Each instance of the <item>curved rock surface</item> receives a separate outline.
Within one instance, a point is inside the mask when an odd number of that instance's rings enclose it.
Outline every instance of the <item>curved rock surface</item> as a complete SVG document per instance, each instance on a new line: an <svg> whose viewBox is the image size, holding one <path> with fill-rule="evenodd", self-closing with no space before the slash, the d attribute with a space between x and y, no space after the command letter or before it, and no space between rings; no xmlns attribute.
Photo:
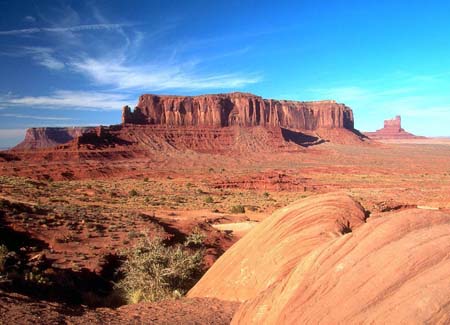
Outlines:
<svg viewBox="0 0 450 325"><path fill-rule="evenodd" d="M348 196L340 193L330 193L301 200L277 211L258 225L223 254L201 279L191 290L188 294L189 297L215 297L223 300L242 301L255 297L271 285L280 281L289 275L293 268L311 251L321 245L364 223L365 219L365 214L361 206Z"/></svg>
<svg viewBox="0 0 450 325"><path fill-rule="evenodd" d="M305 130L315 130L321 128L344 128L353 130L354 123L352 110L343 104L339 104L334 101L305 102L267 99L251 94L235 92L226 94L204 95L199 96L141 95L134 112L127 106L123 107L122 124L150 124L176 126L193 126L212 127L241 126L263 126L282 127Z"/></svg>
<svg viewBox="0 0 450 325"><path fill-rule="evenodd" d="M327 244L316 249L299 261L291 273L257 297L245 303L234 316L232 324L394 324L448 324L450 320L450 216L442 212L413 209L399 212L375 219L368 219L368 223L357 229L352 233L332 240ZM291 254L297 249L294 243L291 247Z"/></svg>

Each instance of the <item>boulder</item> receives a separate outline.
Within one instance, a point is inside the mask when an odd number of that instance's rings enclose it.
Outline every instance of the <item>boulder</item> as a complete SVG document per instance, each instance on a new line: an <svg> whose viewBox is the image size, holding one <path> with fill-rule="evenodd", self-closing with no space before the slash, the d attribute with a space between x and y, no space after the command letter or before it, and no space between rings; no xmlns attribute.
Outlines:
<svg viewBox="0 0 450 325"><path fill-rule="evenodd" d="M369 218L367 223L347 235L334 238L324 245L315 249L298 261L295 267L279 281L262 293L243 304L233 318L232 324L408 324L448 324L450 320L450 216L442 212L413 209L393 213L388 216L374 219ZM290 247L292 256L297 248L295 244Z"/></svg>
<svg viewBox="0 0 450 325"><path fill-rule="evenodd" d="M192 289L188 292L188 297L213 297L224 300L239 301L244 301L255 297L273 284L285 279L296 265L313 250L335 238L339 237L364 223L366 218L365 213L361 206L347 195L340 193L332 193L303 199L279 210L259 224L223 254Z"/></svg>

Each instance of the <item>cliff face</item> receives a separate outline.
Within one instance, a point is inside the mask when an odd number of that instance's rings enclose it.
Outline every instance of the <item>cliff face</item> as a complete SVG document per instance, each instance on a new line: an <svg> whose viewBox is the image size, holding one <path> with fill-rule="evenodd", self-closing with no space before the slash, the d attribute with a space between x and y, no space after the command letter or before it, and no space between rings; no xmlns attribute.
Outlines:
<svg viewBox="0 0 450 325"><path fill-rule="evenodd" d="M57 145L64 144L88 132L94 131L96 129L93 127L44 127L40 128L31 128L27 129L24 141L23 141L12 149L19 150L23 150L45 148L52 147Z"/></svg>
<svg viewBox="0 0 450 325"><path fill-rule="evenodd" d="M352 130L354 123L352 110L343 104L339 104L333 101L304 102L268 99L246 93L232 93L225 94L194 96L175 96L141 95L134 112L127 106L123 108L122 124L151 124L156 125L179 126L221 127L232 126L279 126L287 128L306 130L315 130L321 128L344 128Z"/></svg>

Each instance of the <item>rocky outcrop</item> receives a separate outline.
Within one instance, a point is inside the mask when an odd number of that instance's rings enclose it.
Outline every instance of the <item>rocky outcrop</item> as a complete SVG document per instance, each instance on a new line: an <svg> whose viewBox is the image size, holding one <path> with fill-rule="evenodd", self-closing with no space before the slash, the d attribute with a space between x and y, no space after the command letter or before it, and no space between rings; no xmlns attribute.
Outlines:
<svg viewBox="0 0 450 325"><path fill-rule="evenodd" d="M131 110L128 106L123 107L122 124L145 124L175 126L224 127L231 126L242 126L246 127L257 126L280 127L303 130L314 130L322 128L342 128L353 130L354 123L352 110L343 104L339 104L334 101L305 102L267 99L247 93L237 93L194 96L178 96L142 95L135 109Z"/></svg>
<svg viewBox="0 0 450 325"><path fill-rule="evenodd" d="M388 324L448 324L450 320L450 288L448 282L450 274L450 216L440 211L429 211L410 209L375 219L369 218L367 223L347 235L330 240L327 244L317 248L297 262L293 270L263 293L243 304L233 318L232 324ZM291 255L298 248L292 244Z"/></svg>
<svg viewBox="0 0 450 325"><path fill-rule="evenodd" d="M412 139L423 138L425 137L416 136L412 134L405 131L401 126L401 116L397 116L393 119L389 119L384 121L384 128L380 129L375 132L365 132L364 134L370 138L375 140L392 139Z"/></svg>
<svg viewBox="0 0 450 325"><path fill-rule="evenodd" d="M450 273L450 214L440 211L413 209L391 212L366 219L364 211L355 201L345 194L331 193L301 200L278 211L255 227L221 256L189 293L188 297L212 297L232 301L245 301L233 317L232 324L422 324L447 324L450 320L450 288L447 283Z"/></svg>
<svg viewBox="0 0 450 325"><path fill-rule="evenodd" d="M275 283L285 278L299 262L313 250L325 243L363 224L366 216L361 206L345 194L333 193L301 200L277 211L258 225L222 255L187 295L191 297L212 297L224 300L237 301L244 301L255 297Z"/></svg>
<svg viewBox="0 0 450 325"><path fill-rule="evenodd" d="M47 148L67 143L75 138L80 136L86 133L95 131L96 127L44 127L40 128L31 128L27 129L25 137L23 141L13 148L13 150L25 150L34 149Z"/></svg>

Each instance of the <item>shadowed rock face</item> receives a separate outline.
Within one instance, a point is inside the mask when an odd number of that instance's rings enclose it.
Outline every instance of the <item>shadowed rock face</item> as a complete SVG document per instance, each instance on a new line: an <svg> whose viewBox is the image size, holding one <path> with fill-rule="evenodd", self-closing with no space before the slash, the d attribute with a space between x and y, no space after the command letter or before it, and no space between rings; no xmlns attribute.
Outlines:
<svg viewBox="0 0 450 325"><path fill-rule="evenodd" d="M40 128L31 128L27 129L24 141L23 141L12 149L19 150L24 150L33 149L46 148L66 143L80 136L89 132L95 131L95 127L44 127Z"/></svg>
<svg viewBox="0 0 450 325"><path fill-rule="evenodd" d="M123 108L122 124L148 124L174 126L195 126L212 127L243 126L247 127L254 126L282 127L305 130L314 130L322 128L345 128L353 131L354 123L352 110L343 104L339 104L333 101L304 102L268 99L246 93L231 93L225 94L194 96L175 96L141 95L134 112L127 106Z"/></svg>

